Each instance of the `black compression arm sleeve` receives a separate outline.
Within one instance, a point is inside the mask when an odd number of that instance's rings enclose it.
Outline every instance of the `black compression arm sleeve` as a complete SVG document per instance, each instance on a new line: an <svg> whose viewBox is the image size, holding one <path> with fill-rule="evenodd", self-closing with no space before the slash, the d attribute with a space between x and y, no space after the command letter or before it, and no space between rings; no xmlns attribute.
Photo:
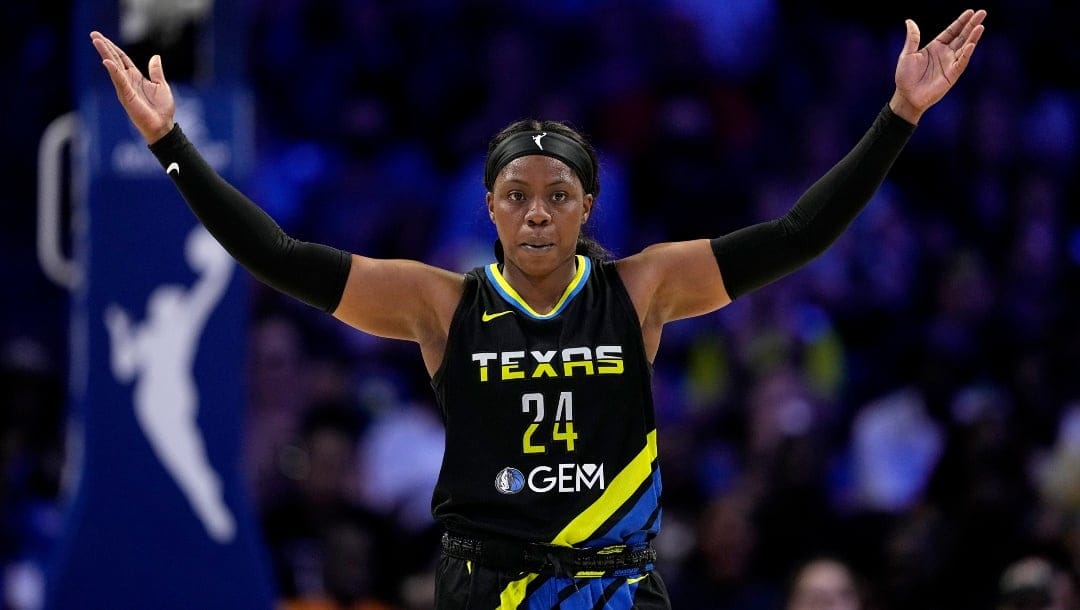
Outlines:
<svg viewBox="0 0 1080 610"><path fill-rule="evenodd" d="M821 254L838 238L870 200L915 129L914 125L897 116L886 105L863 137L852 150L804 193L783 217L750 226L711 240L712 249L718 261L725 287L732 299L765 285L797 269Z"/></svg>
<svg viewBox="0 0 1080 610"><path fill-rule="evenodd" d="M299 241L285 234L278 224L257 205L222 178L202 157L176 124L168 134L149 147L167 172L198 219L217 240L238 262L263 283L326 312L335 310L342 296L351 263L351 256L346 252L326 246Z"/></svg>

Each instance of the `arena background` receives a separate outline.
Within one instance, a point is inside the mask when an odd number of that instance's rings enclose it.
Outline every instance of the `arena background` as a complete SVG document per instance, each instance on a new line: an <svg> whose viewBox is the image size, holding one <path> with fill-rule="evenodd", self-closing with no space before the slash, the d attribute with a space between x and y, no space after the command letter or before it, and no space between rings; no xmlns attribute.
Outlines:
<svg viewBox="0 0 1080 610"><path fill-rule="evenodd" d="M1080 563L1080 329L1077 316L1080 253L1077 165L1080 96L1080 4L1047 0L989 3L986 35L960 84L928 113L875 199L837 244L812 264L716 313L667 328L654 371L666 503L659 561L677 608L781 608L792 570L813 554L834 553L855 568L866 586L867 608L992 608L1004 568L1026 554L1042 554L1075 579ZM968 6L926 2L868 6L775 0L616 2L253 0L231 6L226 30L208 2L159 3L125 3L136 63L161 50L170 81L198 86L212 64L251 102L239 185L295 236L379 257L409 257L463 271L489 259L492 235L484 220L480 164L488 136L513 119L538 116L569 120L594 139L603 163L597 235L618 256L660 240L709 237L779 214L857 140L892 93L892 72L908 16L919 22L925 42ZM241 304L228 341L240 356L236 372L199 389L203 395L238 396L224 405L241 427L235 468L247 487L269 586L280 601L319 597L328 589L395 608L427 608L437 536L427 512L442 436L416 346L366 337L260 286L241 270L235 277ZM75 4L6 2L0 12L4 44L4 124L0 349L0 560L4 608L39 608L45 601L50 567L65 537L72 349L72 294L47 277L38 259L39 150L48 125L78 107L88 82L108 83L103 67L77 58L92 49ZM162 175L121 193L127 205L184 206ZM93 25L123 42L116 22ZM119 593L110 607L142 607ZM161 467L140 458L132 471ZM79 206L77 188L61 210Z"/></svg>

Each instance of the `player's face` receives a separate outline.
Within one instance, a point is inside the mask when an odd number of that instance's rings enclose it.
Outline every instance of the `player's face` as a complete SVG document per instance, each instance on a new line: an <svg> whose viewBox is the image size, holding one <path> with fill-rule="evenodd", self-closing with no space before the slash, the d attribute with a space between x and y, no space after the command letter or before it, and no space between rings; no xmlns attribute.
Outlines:
<svg viewBox="0 0 1080 610"><path fill-rule="evenodd" d="M487 196L488 213L495 225L504 250L506 264L517 267L527 274L547 275L564 265L573 266L573 258L581 227L587 219L593 203L593 196L585 194L579 178L566 164L557 159L539 155L528 155L516 159L507 164L496 178L492 191Z"/></svg>

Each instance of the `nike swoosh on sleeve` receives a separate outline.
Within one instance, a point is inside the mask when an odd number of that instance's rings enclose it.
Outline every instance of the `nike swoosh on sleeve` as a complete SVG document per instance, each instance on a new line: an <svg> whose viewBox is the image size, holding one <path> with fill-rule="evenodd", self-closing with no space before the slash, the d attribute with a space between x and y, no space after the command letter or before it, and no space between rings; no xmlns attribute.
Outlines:
<svg viewBox="0 0 1080 610"><path fill-rule="evenodd" d="M173 162L168 165L166 170L167 174L172 174L175 172L176 175L179 175L180 171L180 168L177 162Z"/></svg>

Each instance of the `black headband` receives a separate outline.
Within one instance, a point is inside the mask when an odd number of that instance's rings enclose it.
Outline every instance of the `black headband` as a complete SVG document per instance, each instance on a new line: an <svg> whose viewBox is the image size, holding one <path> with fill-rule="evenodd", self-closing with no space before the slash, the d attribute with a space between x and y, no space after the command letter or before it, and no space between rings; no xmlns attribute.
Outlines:
<svg viewBox="0 0 1080 610"><path fill-rule="evenodd" d="M594 164L591 157L581 145L570 138L557 133L537 131L529 131L515 134L500 142L488 157L485 164L484 184L489 190L493 188L495 178L505 165L517 158L528 155L544 155L560 160L573 170L579 178L586 194L596 195L599 187Z"/></svg>

